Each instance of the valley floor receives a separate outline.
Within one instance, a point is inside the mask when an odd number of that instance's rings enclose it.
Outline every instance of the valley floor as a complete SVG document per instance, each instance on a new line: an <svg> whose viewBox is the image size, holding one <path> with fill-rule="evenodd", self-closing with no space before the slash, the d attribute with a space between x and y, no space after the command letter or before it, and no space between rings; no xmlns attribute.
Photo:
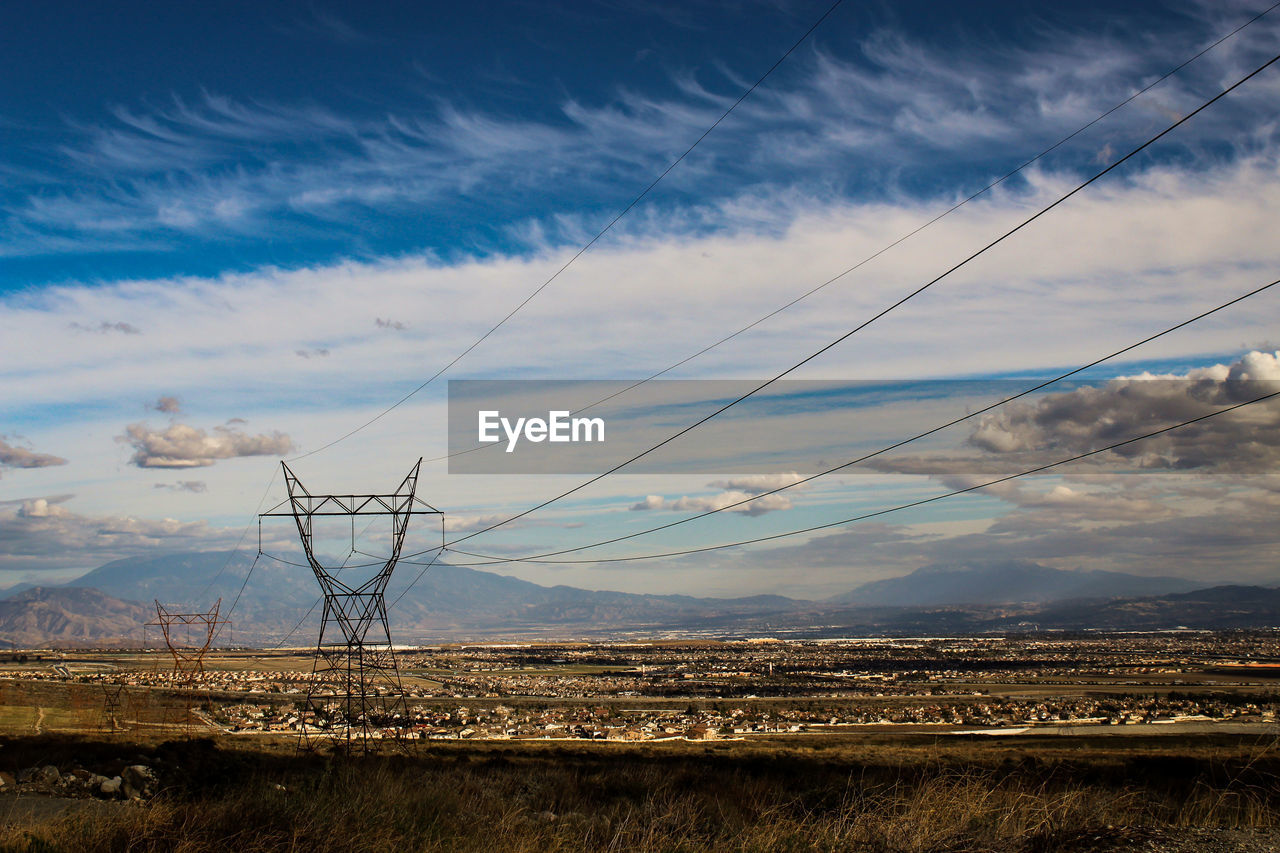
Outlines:
<svg viewBox="0 0 1280 853"><path fill-rule="evenodd" d="M188 682L155 652L15 650L0 665L0 851L400 851L826 851L1048 853L1055 851L1280 851L1280 634L1270 631L1179 634L861 639L829 641L697 641L449 646L407 650L400 656L406 708L342 751L347 728L325 692L309 704L310 660L307 651L223 650L209 653L203 678Z"/></svg>

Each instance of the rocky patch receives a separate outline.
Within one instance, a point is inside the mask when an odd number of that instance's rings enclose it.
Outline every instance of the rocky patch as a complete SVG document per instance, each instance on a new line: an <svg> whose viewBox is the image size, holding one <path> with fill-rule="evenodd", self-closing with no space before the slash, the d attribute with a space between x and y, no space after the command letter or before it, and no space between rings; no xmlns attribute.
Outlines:
<svg viewBox="0 0 1280 853"><path fill-rule="evenodd" d="M51 763L22 769L16 775L0 771L0 794L12 794L141 801L149 800L160 791L160 778L153 768L144 764L126 765L120 773L108 775L76 765L61 768Z"/></svg>

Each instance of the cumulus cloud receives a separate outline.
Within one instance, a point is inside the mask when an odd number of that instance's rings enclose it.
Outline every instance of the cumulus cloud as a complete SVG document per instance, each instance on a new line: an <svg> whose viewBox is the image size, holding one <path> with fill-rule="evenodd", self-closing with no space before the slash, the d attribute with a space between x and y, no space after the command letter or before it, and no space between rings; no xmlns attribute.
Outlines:
<svg viewBox="0 0 1280 853"><path fill-rule="evenodd" d="M685 496L674 499L667 499L659 495L651 495L629 507L630 511L664 511L703 512L722 509L773 490L799 482L803 477L795 471L777 474L742 475L722 480L713 481L707 485L724 490L715 495L695 497ZM777 494L757 498L748 503L728 511L754 517L773 511L790 509L794 506L785 494Z"/></svg>
<svg viewBox="0 0 1280 853"><path fill-rule="evenodd" d="M76 513L64 505L72 495L59 495L6 502L7 509L0 510L0 538L6 545L0 552L0 569L38 570L88 566L149 551L200 549L235 544L235 532L211 528L205 521L185 522L169 518L157 519L109 515L93 516Z"/></svg>
<svg viewBox="0 0 1280 853"><path fill-rule="evenodd" d="M203 493L207 491L207 484L203 481L191 481L179 481L175 483L160 483L154 484L153 488L174 491L182 491L196 493Z"/></svg>
<svg viewBox="0 0 1280 853"><path fill-rule="evenodd" d="M115 322L102 321L97 325L86 325L76 322L69 323L69 327L77 331L100 334L117 333L129 335L141 335L141 330L129 323L121 321Z"/></svg>
<svg viewBox="0 0 1280 853"><path fill-rule="evenodd" d="M947 180L901 184L949 187L932 200L890 192L847 204L804 186L727 181L725 173L690 174L691 188L724 186L696 210L656 207L610 245L582 257L547 296L468 358L474 376L506 375L512 364L566 378L657 369L748 322L927 221L935 204L950 204L957 153L978 152L1002 162L1055 140L1115 101L1164 57L1136 60L1130 54L1065 43L987 68L964 67L881 40L867 69L823 58L800 92L785 87L755 94L737 115L756 160L716 158L772 177L781 163L829 177L833 163L858 161L862 173L895 174L898 162L936 162ZM530 243L536 254L444 262L414 258L156 281L61 286L41 301L6 299L0 330L8 402L102 412L101 400L144 400L158 388L184 388L199 376L201 401L236 388L236 411L280 411L278 426L301 438L321 432L305 405L393 400L424 377L423 364L445 364L499 316L562 263L566 231L592 226L590 213ZM551 180L582 165L615 195L620 173L652 177L651 154L707 125L723 108L717 95L688 89L696 104L631 100L599 106L572 102L570 120L537 124L456 110L370 127L327 110L209 98L118 116L72 152L90 173L137 175L131 183L74 180L40 193L16 215L81 240L89 222L150 229L158 219L179 232L216 233L285 209L330 215L352 200L431 199L508 183L511 175ZM971 277L957 276L813 364L826 376L968 374L1075 362L1098 341L1128 342L1184 317L1193 300L1240 292L1275 261L1274 222L1280 203L1273 142L1206 123L1187 126L1265 146L1257 158L1181 164L1156 158L1096 186L988 256ZM929 241L886 256L870 277L842 282L697 364L704 376L761 374L801 356L927 279L1070 176L1036 172L928 233ZM1262 340L1275 325L1275 307L1262 305L1229 325L1198 324L1160 355L1223 351L1241 340ZM167 455L156 447L167 432L142 428L134 464L208 465L222 454ZM293 150L301 139L332 150L299 159L227 157L228 148L260 153L265 140ZM733 500L695 496L645 500L649 510ZM316 341L344 347L342 359L304 361ZM400 320L434 332L422 341L385 331ZM1060 506L1101 505L1091 493L1043 498ZM748 497L761 485L723 479L716 488ZM968 456L994 465L1012 454L974 447ZM128 315L147 334L126 340L131 324L89 323ZM446 499L483 503L452 481ZM405 429L419 445L427 428L415 419ZM450 323L432 323L440 304L450 305ZM633 488L626 501L670 486ZM1212 55L1208 78L1227 76ZM40 244L20 234L14 252ZM109 436L131 416L112 418ZM333 420L364 422L342 410ZM1016 96L1019 109L992 101Z"/></svg>
<svg viewBox="0 0 1280 853"><path fill-rule="evenodd" d="M1016 507L993 520L987 517L943 522L904 515L897 522L862 522L805 537L781 540L777 546L706 553L643 564L648 579L656 572L696 576L703 590L777 589L755 582L753 572L776 573L778 566L788 566L786 594L820 596L843 592L864 581L899 576L926 565L988 563L997 560L1028 560L1063 569L1126 571L1141 574L1181 576L1211 584L1245 582L1273 585L1280 549L1270 523L1280 505L1276 499L1258 503L1259 491L1242 492L1237 500L1175 501L1173 495L1194 492L1194 488L1174 488L1173 480L1202 485L1205 480L1176 474L1155 478L1091 474L1087 481L1042 484L1018 483L1015 490L998 495ZM632 564L618 564L614 569L621 574Z"/></svg>
<svg viewBox="0 0 1280 853"><path fill-rule="evenodd" d="M1254 351L1229 365L1218 364L1180 374L1145 374L1113 380L1101 386L1048 395L1032 402L1010 404L981 418L968 442L975 448L993 454L1031 454L1049 452L1059 455L1077 454L1201 416L1223 407L1252 400L1280 389L1280 354ZM1147 469L1205 469L1255 471L1271 469L1280 459L1280 406L1264 403L1116 449L1115 453L1128 464Z"/></svg>
<svg viewBox="0 0 1280 853"><path fill-rule="evenodd" d="M740 491L749 494L759 494L795 484L804 478L798 473L793 471L778 474L744 475L725 480L712 481L709 485L731 491Z"/></svg>
<svg viewBox="0 0 1280 853"><path fill-rule="evenodd" d="M1045 490L1015 480L984 491L1025 511L1019 516L1043 525L1060 527L1076 522L1092 522L1110 524L1153 520L1172 517L1179 514L1173 499L1177 491L1174 487L1158 491L1155 485L1144 479L1122 478L1112 481L1092 482L1087 474L1068 483L1057 483ZM942 479L952 487L962 487L951 478ZM997 529L1003 519L994 523Z"/></svg>
<svg viewBox="0 0 1280 853"><path fill-rule="evenodd" d="M19 518L37 518L66 517L71 514L57 502L52 502L46 498L37 498L24 501L16 513Z"/></svg>
<svg viewBox="0 0 1280 853"><path fill-rule="evenodd" d="M503 521L507 516L496 514L458 514L454 515L446 515L444 521L444 529L446 533L461 532L471 532Z"/></svg>
<svg viewBox="0 0 1280 853"><path fill-rule="evenodd" d="M727 490L711 496L699 497L682 496L676 499L666 499L658 495L651 495L629 507L633 511L643 511L658 510L692 512L702 512L721 509L752 497L747 491ZM770 511L791 509L793 505L784 495L769 495L729 511L750 516L762 515Z"/></svg>
<svg viewBox="0 0 1280 853"><path fill-rule="evenodd" d="M181 403L178 397L172 396L161 396L157 400L151 407L155 410L163 413L172 414L177 414L181 413Z"/></svg>
<svg viewBox="0 0 1280 853"><path fill-rule="evenodd" d="M125 434L117 437L117 441L131 445L136 449L130 463L142 468L188 468L209 466L220 459L265 455L283 455L294 449L290 437L278 431L267 434L251 435L231 426L216 426L210 432L187 425L175 423L163 430L154 430L142 422L128 425Z"/></svg>
<svg viewBox="0 0 1280 853"><path fill-rule="evenodd" d="M36 452L25 448L12 445L0 437L0 468L6 467L13 468L41 468L68 464L66 459L50 454Z"/></svg>

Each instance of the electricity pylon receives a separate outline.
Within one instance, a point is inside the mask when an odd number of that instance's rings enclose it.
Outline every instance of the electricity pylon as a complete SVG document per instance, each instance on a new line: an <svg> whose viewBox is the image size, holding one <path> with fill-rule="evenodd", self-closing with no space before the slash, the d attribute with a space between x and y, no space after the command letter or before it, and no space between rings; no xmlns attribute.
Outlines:
<svg viewBox="0 0 1280 853"><path fill-rule="evenodd" d="M160 626L166 646L173 659L175 677L190 684L204 675L204 659L218 631L228 620L219 618L220 598L209 611L201 613L179 613L168 610L156 599L155 604L157 616L155 621L147 623L148 626Z"/></svg>
<svg viewBox="0 0 1280 853"><path fill-rule="evenodd" d="M168 650L173 660L174 679L177 684L192 690L183 692L180 712L166 703L163 717L166 724L179 724L187 736L191 735L196 716L194 707L211 698L208 694L197 689L204 676L204 660L217 634L230 621L220 617L221 598L209 610L205 612L174 612L155 600L157 618L146 626L160 626Z"/></svg>
<svg viewBox="0 0 1280 853"><path fill-rule="evenodd" d="M326 727L331 735L343 737L348 749L356 745L367 751L372 748L371 740L390 727L397 736L408 720L408 710L393 649L385 602L385 590L400 556L411 515L443 514L415 496L421 458L393 494L323 495L309 493L285 462L281 462L288 494L288 510L281 504L261 516L291 516L295 522L308 563L321 587L324 601L320 632L314 657L313 670L301 722L304 741ZM314 518L327 516L344 516L352 518L352 554L355 550L354 520L356 516L388 516L391 520L391 555L380 563L365 564L372 572L351 572L348 566L329 567L322 564L314 551Z"/></svg>
<svg viewBox="0 0 1280 853"><path fill-rule="evenodd" d="M101 684L104 696L101 717L101 727L108 732L114 733L125 728L122 711L123 698L125 694L125 684L111 683L105 681Z"/></svg>

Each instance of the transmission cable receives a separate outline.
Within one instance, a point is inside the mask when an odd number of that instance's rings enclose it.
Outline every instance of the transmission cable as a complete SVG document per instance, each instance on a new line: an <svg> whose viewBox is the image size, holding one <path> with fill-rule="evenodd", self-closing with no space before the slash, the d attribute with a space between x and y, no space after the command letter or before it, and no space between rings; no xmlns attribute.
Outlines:
<svg viewBox="0 0 1280 853"><path fill-rule="evenodd" d="M1163 82L1280 6L1278 2L1238 26L1175 67L1060 140L912 230L906 233L839 273L795 297L781 306L680 360L610 394L571 412L570 415L577 415L627 393L672 371L698 358L758 326L863 267L1026 169ZM459 456L498 446L486 443L425 460L429 462L445 461Z"/></svg>
<svg viewBox="0 0 1280 853"><path fill-rule="evenodd" d="M223 627L230 623L231 616L233 615L238 604L259 561L264 554L259 550L247 572L231 606L226 613L224 621L220 621L210 641L210 646L215 642L220 634Z"/></svg>
<svg viewBox="0 0 1280 853"><path fill-rule="evenodd" d="M766 381L643 451L570 489L505 519L444 544L449 547L506 525L573 494L629 465L682 436L778 381L888 314L1032 223L1140 153L1212 105L1280 60L1277 54L1185 115L1178 118L1165 128L1069 191L935 277L881 310L856 326Z"/></svg>
<svg viewBox="0 0 1280 853"><path fill-rule="evenodd" d="M574 412L576 414L608 401L691 361L766 321L875 259L1036 162L1086 130L1114 113L1280 6L1277 2L1240 25L1157 79L1069 135L968 197L844 271L804 293L770 313L640 381ZM370 425L424 389L503 325L593 245L641 200L747 97L789 57L843 1L837 0L813 25L682 154L564 265L489 331L417 388L372 419L324 446L292 458L295 461L318 453L346 439ZM252 523L252 518L242 532L237 543L223 565L206 586L202 596L207 594L238 552ZM260 509L274 483L276 471L272 476L255 512ZM477 447L429 460L438 461L482 448Z"/></svg>
<svg viewBox="0 0 1280 853"><path fill-rule="evenodd" d="M274 472L255 509L255 514L243 529L236 544L221 567L206 585L199 597L203 598L208 595L214 584L228 568L232 560L239 551L260 510L265 502L275 481L276 474ZM261 551L261 545L259 541L259 551Z"/></svg>
<svg viewBox="0 0 1280 853"><path fill-rule="evenodd" d="M613 544L664 530L734 509L766 497L780 493L880 456L974 418L1063 381L1255 296L1280 284L1277 279L1113 352L971 412L874 451L790 483L762 492L723 506L714 508L661 525L589 544L523 557L504 557L474 553L457 549L450 549L470 556L490 558L496 563L513 562L533 562L541 559Z"/></svg>
<svg viewBox="0 0 1280 853"><path fill-rule="evenodd" d="M655 559L714 551L766 542L854 523L917 507L1043 472L1208 420L1251 405L1280 397L1279 390L1188 420L1099 448L975 485L841 520L796 530L716 545L643 555L593 559L546 560L541 562L561 564L576 563L612 563ZM456 566L485 566L491 563L450 563Z"/></svg>
<svg viewBox="0 0 1280 853"><path fill-rule="evenodd" d="M272 650L280 650L285 644L301 627L324 597L322 596L314 601L310 607L298 621L295 625Z"/></svg>
<svg viewBox="0 0 1280 853"><path fill-rule="evenodd" d="M426 388L470 353L511 319L611 230L615 224L633 209L700 144L796 50L800 47L827 18L840 6L843 0L836 0L813 24L683 152L568 260L501 319L455 357L418 386L370 419L344 434L314 450L292 457L288 461L294 462L317 454L347 439L375 423ZM228 558L228 564L239 548L238 543Z"/></svg>
<svg viewBox="0 0 1280 853"><path fill-rule="evenodd" d="M426 563L415 577L397 597L388 608L388 610L393 609L439 559L443 554L446 546L441 546L433 557Z"/></svg>
<svg viewBox="0 0 1280 853"><path fill-rule="evenodd" d="M320 447L287 460L292 462L317 454L343 441L373 424L423 390L455 365L511 319L611 230L615 224L632 210L748 97L840 6L843 0L836 1L745 91L690 145L584 245L560 267L491 328L425 381L370 419L341 436Z"/></svg>

